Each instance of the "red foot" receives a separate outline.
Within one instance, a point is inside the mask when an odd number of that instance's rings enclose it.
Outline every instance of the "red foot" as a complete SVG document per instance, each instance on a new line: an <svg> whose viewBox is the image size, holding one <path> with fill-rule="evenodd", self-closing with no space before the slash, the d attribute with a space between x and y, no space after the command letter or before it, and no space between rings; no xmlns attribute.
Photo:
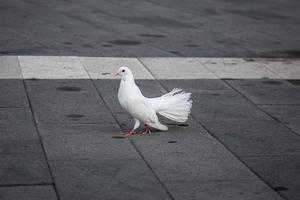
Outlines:
<svg viewBox="0 0 300 200"><path fill-rule="evenodd" d="M152 133L151 132L150 128L146 125L142 132L140 133L143 135L148 134Z"/></svg>
<svg viewBox="0 0 300 200"><path fill-rule="evenodd" d="M123 137L128 137L133 135L137 133L133 130L130 130L121 135L125 136Z"/></svg>

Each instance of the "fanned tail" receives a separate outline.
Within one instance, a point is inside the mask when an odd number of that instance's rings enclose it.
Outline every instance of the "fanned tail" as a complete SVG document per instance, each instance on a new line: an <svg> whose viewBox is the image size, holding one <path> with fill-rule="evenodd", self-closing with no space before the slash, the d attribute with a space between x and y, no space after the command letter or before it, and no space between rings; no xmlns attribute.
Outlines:
<svg viewBox="0 0 300 200"><path fill-rule="evenodd" d="M170 92L160 97L156 98L151 98L150 101L155 109L156 109L156 112L165 117L171 120L178 122L185 122L188 118L189 113L190 115L192 105L191 94L186 92L181 89L175 88Z"/></svg>

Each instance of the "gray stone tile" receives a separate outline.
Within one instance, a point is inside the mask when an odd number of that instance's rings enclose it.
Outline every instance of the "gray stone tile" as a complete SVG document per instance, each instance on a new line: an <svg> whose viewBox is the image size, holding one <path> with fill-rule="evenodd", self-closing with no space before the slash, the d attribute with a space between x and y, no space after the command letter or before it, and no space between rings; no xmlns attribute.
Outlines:
<svg viewBox="0 0 300 200"><path fill-rule="evenodd" d="M137 199L143 199L147 200L158 199L170 199L166 193L142 160L138 159L129 159L125 160L111 159L105 160L93 160L71 161L51 161L51 165L60 197L65 200L98 199L122 199L126 200Z"/></svg>
<svg viewBox="0 0 300 200"><path fill-rule="evenodd" d="M2 18L0 34L1 54L69 55L110 56L166 56L169 50L171 55L194 56L254 56L286 56L297 57L297 46L299 42L298 37L300 30L297 24L299 23L298 4L296 0L283 4L277 0L270 2L261 2L255 5L249 4L241 5L237 2L211 1L189 1L185 2L179 1L139 1L133 0L124 2L114 1L100 1L52 2L46 5L38 2L31 4L13 1L4 3L5 8L0 14ZM164 34L165 38L146 39L138 35L144 33L158 35ZM118 44L111 44L110 41L126 39L133 42ZM272 7L271 11L263 8ZM283 24L286 29L279 29ZM35 14L40 15L37 19Z"/></svg>
<svg viewBox="0 0 300 200"><path fill-rule="evenodd" d="M28 139L37 139L38 137L38 135L34 126L32 125L34 124L20 124L22 125L14 124L7 124L1 123L0 126L0 131L1 135L0 136L0 140L13 139L21 140Z"/></svg>
<svg viewBox="0 0 300 200"><path fill-rule="evenodd" d="M227 82L252 101L256 104L299 104L300 100L300 90L288 82L283 80L228 80Z"/></svg>
<svg viewBox="0 0 300 200"><path fill-rule="evenodd" d="M266 121L264 120L241 120L239 121L228 121L206 122L202 122L205 127L237 156L250 156L273 155L300 155L300 138L287 128L278 122L271 120Z"/></svg>
<svg viewBox="0 0 300 200"><path fill-rule="evenodd" d="M258 200L262 199L267 200L278 200L282 199L278 194L261 181L210 181L204 182L198 181L200 182L194 181L189 182L183 181L184 182L176 181L167 183L169 190L172 191L173 196L177 199L194 200L202 199L225 200ZM181 186L184 185L184 187Z"/></svg>
<svg viewBox="0 0 300 200"><path fill-rule="evenodd" d="M56 195L54 190L52 186L50 185L44 185L42 186L28 186L8 187L0 187L0 197L1 199L10 200L42 200L40 199L47 200L57 200Z"/></svg>
<svg viewBox="0 0 300 200"><path fill-rule="evenodd" d="M24 125L29 124L33 125L33 119L31 115L31 110L30 112L29 108L0 108L0 125L14 125L12 126L19 125Z"/></svg>
<svg viewBox="0 0 300 200"><path fill-rule="evenodd" d="M50 124L40 124L39 127L48 158L50 160L67 160L90 159L98 160L107 159L138 159L139 155L130 143L128 139L121 138L121 132L119 127L115 124L107 124L105 127L97 124Z"/></svg>
<svg viewBox="0 0 300 200"><path fill-rule="evenodd" d="M177 159L179 156L184 158L190 156L196 158L206 158L217 157L219 158L231 156L231 154L215 139L210 135L194 120L190 119L186 123L178 124L177 123L164 121L164 122L170 129L166 132L153 131L153 133L149 135L144 135L142 136L138 135L131 138L134 142L141 151L152 152L152 155L148 155L153 159L160 160Z"/></svg>
<svg viewBox="0 0 300 200"><path fill-rule="evenodd" d="M275 157L244 157L242 158L250 168L256 172L260 177L273 187L273 189L277 191L286 198L292 200L297 200L300 194L300 167L299 169L300 163L300 156L277 156Z"/></svg>
<svg viewBox="0 0 300 200"><path fill-rule="evenodd" d="M261 108L268 113L280 121L292 130L300 135L300 105L264 105L259 107Z"/></svg>
<svg viewBox="0 0 300 200"><path fill-rule="evenodd" d="M89 123L106 124L114 121L111 115L105 114L109 112L93 86L91 80L32 80L30 81L26 81L30 98L38 121L42 123Z"/></svg>
<svg viewBox="0 0 300 200"><path fill-rule="evenodd" d="M3 141L7 139L12 139L21 140L19 141L26 139L37 139L38 137L31 114L29 108L0 108L0 140Z"/></svg>
<svg viewBox="0 0 300 200"><path fill-rule="evenodd" d="M197 148L195 151L190 149L196 148L194 144L190 146L185 147L181 146L175 146L182 141L178 141L174 144L166 142L164 144L160 143L160 149L154 150L147 145L146 147L136 142L139 149L150 165L163 182L165 183L169 181L201 181L224 180L257 180L258 178L251 172L238 160L232 156L229 155L221 157L220 158L220 154L222 153L214 152L216 156L208 157L200 156L206 153L197 153ZM166 148L171 148L167 151L172 153L167 154L163 152L163 149L168 149ZM166 145L166 147L161 148L162 145ZM188 144L188 141L184 141L184 143Z"/></svg>
<svg viewBox="0 0 300 200"><path fill-rule="evenodd" d="M193 94L193 104L192 113L195 118L201 122L206 121L225 121L242 120L240 119L247 120L245 119L251 120L255 119L262 120L270 119L270 117L255 106L243 97L234 91L230 90L208 90L204 91L200 91Z"/></svg>
<svg viewBox="0 0 300 200"><path fill-rule="evenodd" d="M168 183L170 181L200 181L223 180L252 180L257 179L250 171L218 142L214 138L207 134L203 128L194 121L190 120L188 124L190 126L169 126L169 131L155 133L145 136L139 136L131 137L134 143L156 173L164 183ZM182 187L186 187L183 183Z"/></svg>
<svg viewBox="0 0 300 200"><path fill-rule="evenodd" d="M0 185L19 184L34 184L51 183L51 179L46 162L39 140L24 140L20 141L16 139L17 140L2 140L0 143Z"/></svg>
<svg viewBox="0 0 300 200"><path fill-rule="evenodd" d="M28 101L26 96L25 91L23 84L23 80L13 79L0 79L0 107L28 107Z"/></svg>
<svg viewBox="0 0 300 200"><path fill-rule="evenodd" d="M169 91L176 87L178 88L182 88L184 90L192 93L196 93L202 90L230 90L231 88L221 80L217 79L199 79L191 80L185 79L183 80L160 80L160 81Z"/></svg>

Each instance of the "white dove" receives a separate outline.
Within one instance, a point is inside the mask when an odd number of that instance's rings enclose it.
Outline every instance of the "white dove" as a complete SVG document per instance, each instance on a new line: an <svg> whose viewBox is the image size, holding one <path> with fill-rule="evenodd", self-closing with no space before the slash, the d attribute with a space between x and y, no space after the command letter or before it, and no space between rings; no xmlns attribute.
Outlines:
<svg viewBox="0 0 300 200"><path fill-rule="evenodd" d="M116 75L120 76L121 78L120 84L118 92L118 99L121 106L132 115L135 121L134 127L123 135L127 137L132 135L136 133L135 131L140 125L141 120L145 125L145 127L141 134L146 134L150 133L150 127L164 131L168 131L168 127L159 122L157 115L157 113L167 118L177 122L185 122L188 118L189 113L190 115L192 104L191 93L187 93L180 89L175 88L170 92L160 97L150 98L144 97L139 88L135 83L133 75L130 69L126 67L120 67L116 73Z"/></svg>

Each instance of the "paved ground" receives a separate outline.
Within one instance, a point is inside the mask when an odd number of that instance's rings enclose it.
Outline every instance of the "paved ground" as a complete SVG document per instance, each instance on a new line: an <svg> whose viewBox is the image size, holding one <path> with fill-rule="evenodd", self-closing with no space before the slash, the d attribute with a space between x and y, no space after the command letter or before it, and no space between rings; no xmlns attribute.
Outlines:
<svg viewBox="0 0 300 200"><path fill-rule="evenodd" d="M0 132L0 199L6 200L37 199L64 199L68 200L81 199L185 199L220 199L278 200L282 199L297 200L300 194L300 126L299 105L300 95L299 80L299 59L257 59L159 58L132 58L68 57L0 56ZM167 132L158 132L145 136L136 136L129 139L120 139L119 134L132 126L133 121L121 108L117 101L117 90L119 82L112 74L121 65L126 65L132 68L137 78L137 82L146 96L158 96L175 87L180 87L192 92L194 101L191 118L187 123L178 124L163 120L171 129Z"/></svg>
<svg viewBox="0 0 300 200"><path fill-rule="evenodd" d="M48 2L37 0L0 0L0 54L25 55L67 55L90 56L199 56L219 57L221 56L234 57L299 57L300 53L300 11L300 2L296 0L255 0L246 2L242 0L227 1L223 0L132 0L127 1L117 0L64 0L53 0Z"/></svg>
<svg viewBox="0 0 300 200"><path fill-rule="evenodd" d="M298 200L300 195L300 51L300 3L296 0L257 0L253 1L199 0L131 0L127 1L113 0L53 0L48 2L36 0L0 0L0 181L0 200L11 200L138 199L198 200L202 199L225 200L281 200ZM151 135L120 139L119 134L132 126L132 119L122 110L117 101L118 80L112 75L121 65L128 65L134 72L137 82L146 96L158 96L178 86L192 92L194 104L191 117L187 123L179 124L164 120L170 129L167 133L156 132Z"/></svg>

